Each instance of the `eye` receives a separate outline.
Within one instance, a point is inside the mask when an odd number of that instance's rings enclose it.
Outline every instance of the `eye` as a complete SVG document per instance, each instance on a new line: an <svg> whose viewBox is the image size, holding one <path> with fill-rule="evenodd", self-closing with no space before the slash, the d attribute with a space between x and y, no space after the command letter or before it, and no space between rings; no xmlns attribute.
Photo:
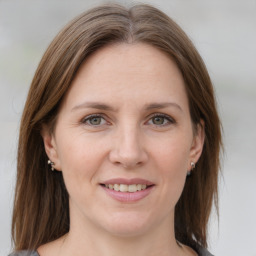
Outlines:
<svg viewBox="0 0 256 256"><path fill-rule="evenodd" d="M151 124L152 124L156 126L166 126L166 125L175 123L174 119L169 116L170 115L162 114L154 114L153 117L151 117L148 123Z"/></svg>
<svg viewBox="0 0 256 256"><path fill-rule="evenodd" d="M85 117L82 121L82 123L92 126L98 126L107 124L107 121L100 115L92 115Z"/></svg>

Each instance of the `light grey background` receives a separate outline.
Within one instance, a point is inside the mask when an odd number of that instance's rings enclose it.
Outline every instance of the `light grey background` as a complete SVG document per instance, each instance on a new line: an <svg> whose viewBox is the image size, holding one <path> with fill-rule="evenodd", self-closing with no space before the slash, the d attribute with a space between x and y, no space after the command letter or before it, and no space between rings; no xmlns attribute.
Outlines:
<svg viewBox="0 0 256 256"><path fill-rule="evenodd" d="M153 0L144 2L153 4L163 10L176 20L192 39L206 63L210 74L215 85L219 107L224 129L225 154L223 162L223 177L220 181L220 217L219 228L216 217L212 216L210 228L210 251L217 256L256 256L256 160L256 0L219 0L215 1L205 0ZM11 239L10 234L12 205L14 192L17 142L19 122L26 96L33 74L42 55L48 45L57 32L72 18L86 9L103 1L39 0L0 0L0 125L1 129L0 140L0 255L7 255L11 247ZM118 1L122 3L130 3L130 1Z"/></svg>

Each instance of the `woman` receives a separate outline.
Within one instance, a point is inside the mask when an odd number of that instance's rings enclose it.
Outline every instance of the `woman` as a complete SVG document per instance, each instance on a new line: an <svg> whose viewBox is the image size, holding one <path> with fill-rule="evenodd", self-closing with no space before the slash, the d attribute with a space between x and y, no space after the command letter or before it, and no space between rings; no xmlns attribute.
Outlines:
<svg viewBox="0 0 256 256"><path fill-rule="evenodd" d="M18 153L18 171L12 229L16 255L38 255L42 256L61 255L188 255L211 255L207 250L207 225L213 201L217 207L217 188L221 140L220 123L216 109L212 85L203 61L187 36L172 20L159 10L147 5L137 5L129 9L114 4L97 7L77 17L60 32L48 48L38 67L29 92L21 123Z"/></svg>

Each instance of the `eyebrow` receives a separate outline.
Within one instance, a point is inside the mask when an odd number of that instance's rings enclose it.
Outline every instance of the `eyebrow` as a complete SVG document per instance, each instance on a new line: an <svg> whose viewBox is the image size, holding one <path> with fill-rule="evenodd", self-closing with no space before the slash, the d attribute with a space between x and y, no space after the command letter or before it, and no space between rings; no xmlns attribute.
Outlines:
<svg viewBox="0 0 256 256"><path fill-rule="evenodd" d="M151 103L146 105L145 108L146 110L157 109L161 109L169 107L174 107L182 111L182 110L181 106L176 103L172 102L167 102L163 103Z"/></svg>
<svg viewBox="0 0 256 256"><path fill-rule="evenodd" d="M78 109L88 108L92 108L102 110L115 112L118 111L114 108L106 104L98 102L86 102L76 106L71 109L72 112ZM159 109L163 109L169 107L174 107L182 111L182 110L181 106L176 103L172 102L165 102L163 103L155 103L145 104L147 105L143 108L146 110Z"/></svg>
<svg viewBox="0 0 256 256"><path fill-rule="evenodd" d="M103 103L95 102L87 102L80 104L76 106L71 109L72 112L78 109L88 108L92 108L101 110L112 111L113 111L114 113L115 109L108 105Z"/></svg>

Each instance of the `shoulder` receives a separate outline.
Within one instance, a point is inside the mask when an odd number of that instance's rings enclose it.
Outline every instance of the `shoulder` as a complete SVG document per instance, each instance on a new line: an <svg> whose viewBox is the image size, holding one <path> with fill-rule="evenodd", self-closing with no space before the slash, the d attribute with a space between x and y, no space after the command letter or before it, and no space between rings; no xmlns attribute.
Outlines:
<svg viewBox="0 0 256 256"><path fill-rule="evenodd" d="M214 256L206 249L201 247L197 247L199 248L196 248L196 250L198 254L198 256Z"/></svg>
<svg viewBox="0 0 256 256"><path fill-rule="evenodd" d="M7 256L39 256L39 254L35 251L30 251L25 250L21 251L15 252Z"/></svg>

